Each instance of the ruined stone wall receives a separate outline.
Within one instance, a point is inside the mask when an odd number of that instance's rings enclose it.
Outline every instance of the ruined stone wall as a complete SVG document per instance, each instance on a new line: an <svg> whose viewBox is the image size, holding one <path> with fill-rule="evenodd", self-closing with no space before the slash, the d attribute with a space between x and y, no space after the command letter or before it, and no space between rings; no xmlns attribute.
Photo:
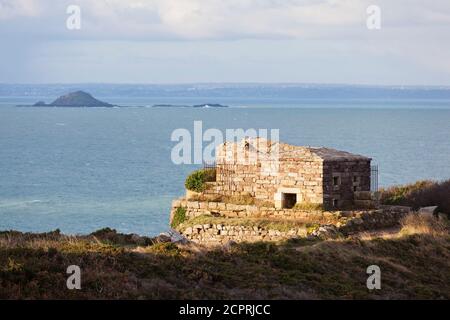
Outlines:
<svg viewBox="0 0 450 320"><path fill-rule="evenodd" d="M183 198L172 201L171 218L179 206L180 207L186 208L186 216L188 219L204 215L213 215L234 218L258 218L291 219L301 219L310 220L314 219L321 220L332 219L339 215L339 212L327 212L306 210L286 209L277 209L273 207L258 207L254 205L240 205L222 202L190 201Z"/></svg>
<svg viewBox="0 0 450 320"><path fill-rule="evenodd" d="M352 219L351 219L344 225L339 228L339 231L346 235L361 231L382 229L384 228L399 227L402 219L407 215L411 213L411 208L403 206L392 206L384 205L377 209L360 211L360 213Z"/></svg>
<svg viewBox="0 0 450 320"><path fill-rule="evenodd" d="M353 204L354 196L354 191L370 191L370 181L371 175L370 160L362 160L344 161L325 161L323 164L323 193L324 201L323 201L325 208L331 208L335 207L339 208L351 205ZM337 186L335 179L338 179Z"/></svg>
<svg viewBox="0 0 450 320"><path fill-rule="evenodd" d="M254 226L247 226L220 224L207 224L190 226L185 228L181 228L180 232L190 241L207 245L225 245L228 241L243 242L272 241L281 241L291 239L308 237L312 238L317 237L334 238L340 234L344 236L363 231L368 231L399 226L402 219L411 212L410 207L396 206L381 206L380 208L371 210L343 211L331 212L327 214L339 215L347 218L344 223L340 222L336 223L323 223L319 224L314 228L298 227L292 228L287 231L283 231ZM188 204L187 213L191 217L209 212L205 209L197 208L197 204L191 202ZM314 216L320 217L317 212L303 212L297 211L298 219L302 217L314 218ZM225 216L229 213L234 212L234 216L245 217L244 211L224 211L220 210L220 215ZM265 218L275 217L279 214L283 215L290 211L292 215L295 210L270 210L274 214ZM229 209L242 209L243 206L229 207ZM186 203L178 201L173 205L185 205ZM207 204L200 207L206 208Z"/></svg>
<svg viewBox="0 0 450 320"><path fill-rule="evenodd" d="M216 224L205 224L201 225L196 225L186 228L182 233L187 239L193 242L209 245L223 245L230 241L239 242L277 241L303 237L307 237L307 232L306 228L294 228L288 231L282 231L258 227Z"/></svg>

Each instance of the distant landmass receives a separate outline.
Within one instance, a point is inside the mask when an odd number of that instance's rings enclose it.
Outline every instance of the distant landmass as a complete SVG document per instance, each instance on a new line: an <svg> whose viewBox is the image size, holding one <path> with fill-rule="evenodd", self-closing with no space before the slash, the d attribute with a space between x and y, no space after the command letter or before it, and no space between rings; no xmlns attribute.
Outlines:
<svg viewBox="0 0 450 320"><path fill-rule="evenodd" d="M250 99L283 99L322 100L327 99L340 100L367 99L382 100L441 99L450 100L450 86L386 86L364 85L335 84L267 83L220 83L166 84L81 84L0 84L0 97L47 97L56 96L63 92L72 92L78 90L83 90L97 96L108 97L127 97L152 98L157 97L162 99L185 98L195 98L195 103L205 101L224 101L228 99L241 100L241 98ZM169 103L173 103L173 100L160 100Z"/></svg>
<svg viewBox="0 0 450 320"><path fill-rule="evenodd" d="M208 103L204 104L188 105L164 104L156 104L152 106L155 107L160 107L164 108L171 107L183 107L202 108L227 108L228 106L215 103Z"/></svg>
<svg viewBox="0 0 450 320"><path fill-rule="evenodd" d="M51 103L47 104L43 101L36 102L33 106L36 107L49 107L47 106L54 107L112 107L116 106L96 99L90 94L86 92L82 91L77 91L75 92L69 93L65 95L61 96Z"/></svg>

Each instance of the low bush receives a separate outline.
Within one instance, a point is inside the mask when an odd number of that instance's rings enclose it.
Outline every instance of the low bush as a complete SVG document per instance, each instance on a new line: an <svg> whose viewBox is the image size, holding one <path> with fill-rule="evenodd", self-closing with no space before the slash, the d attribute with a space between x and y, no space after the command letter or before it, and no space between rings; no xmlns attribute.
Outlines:
<svg viewBox="0 0 450 320"><path fill-rule="evenodd" d="M386 189L381 189L381 203L391 205L400 205L409 206L416 210L421 207L432 206L438 206L438 211L445 213L450 216L450 179L442 182L428 181L421 181L411 184L391 187Z"/></svg>
<svg viewBox="0 0 450 320"><path fill-rule="evenodd" d="M215 181L216 177L216 170L214 169L200 169L191 173L186 179L185 183L185 187L189 190L197 192L203 192L206 188L206 182L211 182Z"/></svg>

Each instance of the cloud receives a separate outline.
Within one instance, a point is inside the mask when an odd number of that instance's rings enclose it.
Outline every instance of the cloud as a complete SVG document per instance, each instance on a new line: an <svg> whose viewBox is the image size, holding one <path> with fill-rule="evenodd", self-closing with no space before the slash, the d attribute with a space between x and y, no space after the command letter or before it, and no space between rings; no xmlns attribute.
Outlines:
<svg viewBox="0 0 450 320"><path fill-rule="evenodd" d="M290 71L300 76L305 69L310 71L305 77L306 81L317 74L320 68L325 82L348 75L367 77L366 69L372 70L371 75L383 80L383 75L389 73L389 79L408 80L409 69L414 69L417 79L430 81L439 76L446 83L450 76L450 44L450 0L438 0L426 2L419 0L194 0L0 0L0 36L4 43L0 58L5 56L5 65L16 60L23 68L28 67L30 75L39 65L41 74L47 74L52 65L56 79L63 65L70 63L93 66L100 64L106 69L127 64L137 76L142 67L124 63L133 59L163 73L165 69L148 60L142 61L147 56L170 69L172 65L177 65L180 70L192 60L198 61L195 69L186 69L186 74L190 75L200 69L213 69L222 64L225 69L217 69L217 73L239 72L247 67L246 72L255 75L254 80L260 79L259 70L272 68L267 77L273 77L281 67L286 71L277 80L291 79ZM71 31L66 28L67 6L75 4L81 6L82 28L78 31ZM370 31L366 28L367 6L377 4L381 9L381 31ZM83 58L73 55L77 48L83 49ZM115 60L103 59L106 52L112 56L114 51ZM172 55L169 50L179 50L180 54ZM158 54L148 52L157 48ZM144 50L140 43L147 43ZM206 81L210 74L201 79ZM215 46L220 42L220 50ZM142 50L132 50L133 46Z"/></svg>
<svg viewBox="0 0 450 320"><path fill-rule="evenodd" d="M67 16L65 8L72 3L81 6L83 27L75 37L86 39L107 39L168 40L178 39L183 40L222 40L274 38L310 38L332 36L348 36L365 32L366 8L374 2L370 0L126 0L65 0L56 2L52 0L0 0L0 20L15 21L18 25L29 17L37 17L50 21L46 26L41 25L33 32L49 36L67 35L64 20ZM381 7L384 26L394 27L450 25L450 1L442 0L427 3L417 0L378 0L376 4Z"/></svg>
<svg viewBox="0 0 450 320"><path fill-rule="evenodd" d="M4 20L16 18L21 17L30 17L37 16L42 13L41 8L37 0L0 0L0 20Z"/></svg>

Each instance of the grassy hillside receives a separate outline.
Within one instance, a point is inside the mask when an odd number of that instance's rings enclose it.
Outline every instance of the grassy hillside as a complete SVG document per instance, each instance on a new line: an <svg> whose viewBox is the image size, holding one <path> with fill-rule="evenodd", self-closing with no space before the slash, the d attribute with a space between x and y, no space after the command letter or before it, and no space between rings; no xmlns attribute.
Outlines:
<svg viewBox="0 0 450 320"><path fill-rule="evenodd" d="M146 299L182 299L186 298L203 299L259 298L268 299L319 299L323 298L340 299L450 299L450 238L447 223L414 217L406 219L402 230L390 234L362 235L358 237L336 240L300 240L275 244L263 243L233 245L225 248L207 249L192 245L177 245L170 243L155 243L152 239L121 235L107 229L88 236L68 237L56 232L41 234L27 234L16 232L0 232L0 299L26 298L39 299L67 298ZM370 291L366 288L366 268L374 263L381 267L382 290ZM81 266L82 290L67 290L66 285L66 267L72 264Z"/></svg>

